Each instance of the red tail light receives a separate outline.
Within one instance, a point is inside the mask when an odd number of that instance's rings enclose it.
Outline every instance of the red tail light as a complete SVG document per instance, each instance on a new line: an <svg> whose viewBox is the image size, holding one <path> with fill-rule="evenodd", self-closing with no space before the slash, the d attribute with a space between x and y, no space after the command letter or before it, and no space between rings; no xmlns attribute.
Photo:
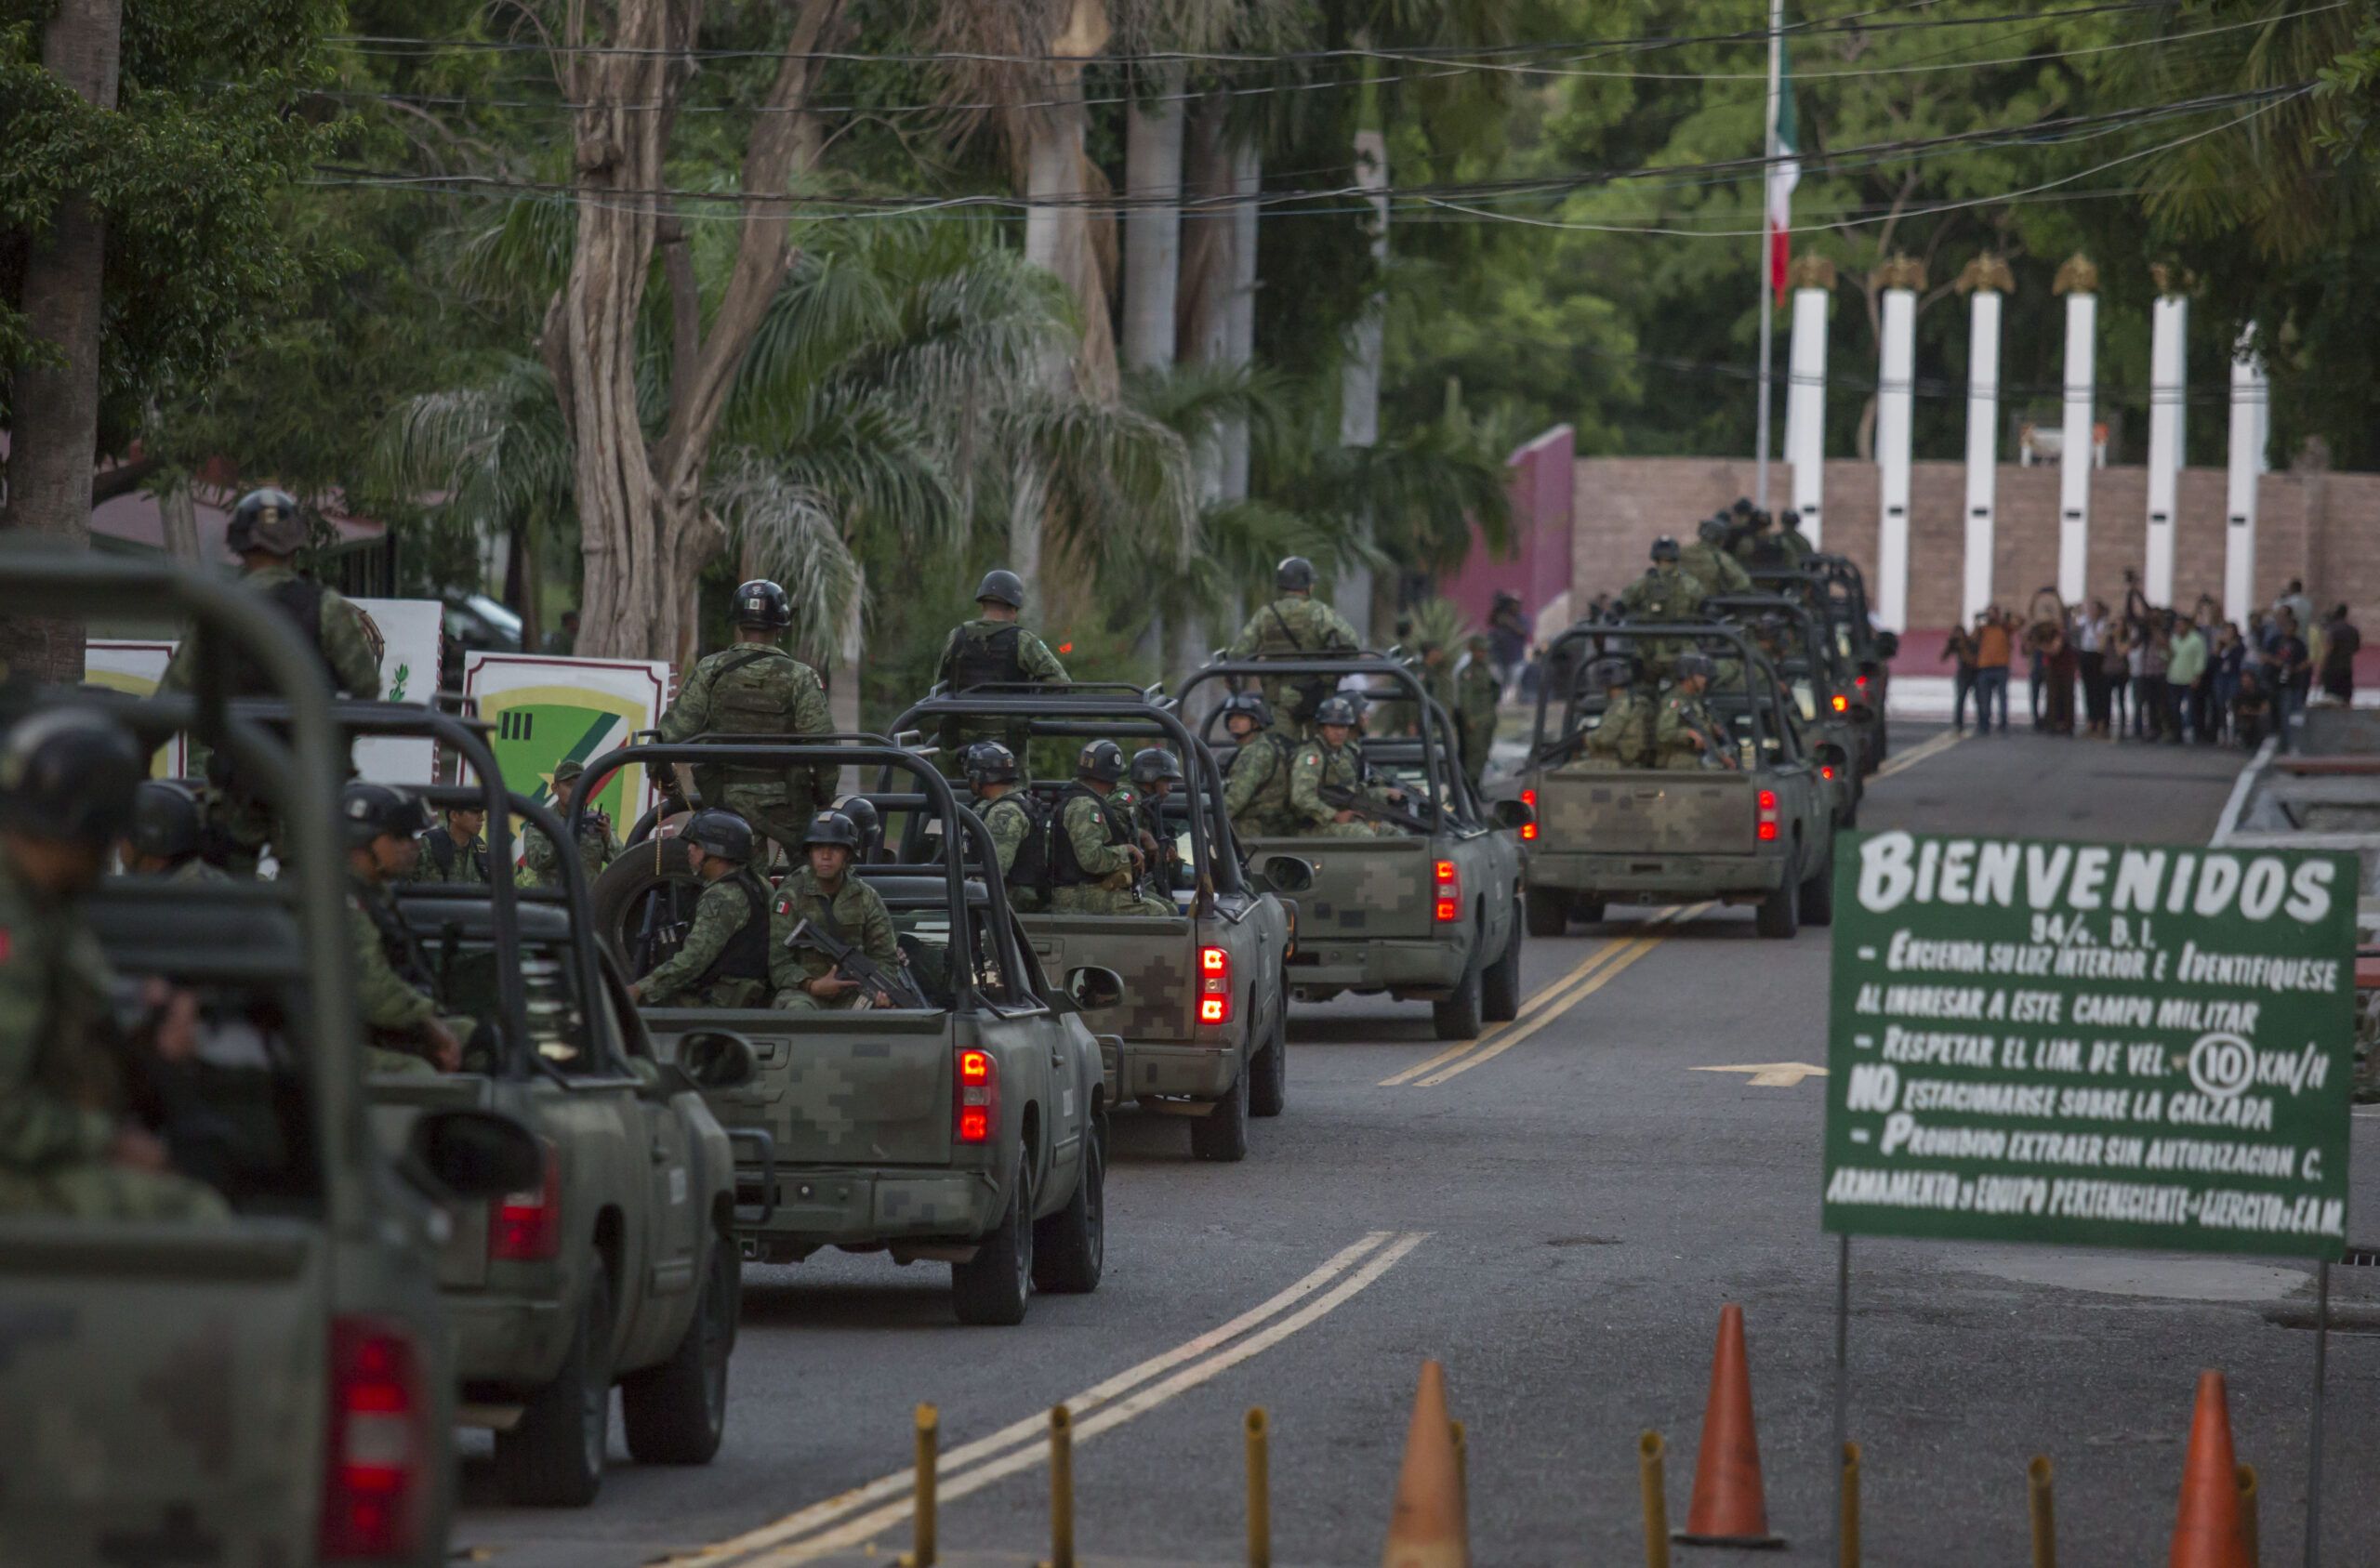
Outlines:
<svg viewBox="0 0 2380 1568"><path fill-rule="evenodd" d="M969 1048L957 1052L956 1078L955 1137L961 1144L982 1144L991 1141L998 1118L998 1081L997 1062L987 1051Z"/></svg>
<svg viewBox="0 0 2380 1568"><path fill-rule="evenodd" d="M1773 790L1762 789L1757 792L1757 838L1762 841L1773 841L1778 837L1778 797Z"/></svg>
<svg viewBox="0 0 2380 1568"><path fill-rule="evenodd" d="M1539 836L1539 826L1535 817L1538 802L1538 791L1533 788L1525 788L1521 793L1521 801L1530 810L1531 819L1521 826L1518 837L1524 841L1535 841Z"/></svg>
<svg viewBox="0 0 2380 1568"><path fill-rule="evenodd" d="M1831 764L1822 764L1820 768L1820 775L1823 780L1831 781L1835 778L1835 768Z"/></svg>
<svg viewBox="0 0 2380 1568"><path fill-rule="evenodd" d="M1869 683L1869 675L1862 673L1855 677L1855 683L1858 688L1864 692Z"/></svg>
<svg viewBox="0 0 2380 1568"><path fill-rule="evenodd" d="M1439 859L1434 865L1435 889L1434 919L1436 923L1452 923L1460 920L1461 910L1461 889L1459 870L1454 862Z"/></svg>
<svg viewBox="0 0 2380 1568"><path fill-rule="evenodd" d="M329 1405L318 1558L329 1561L411 1557L419 1549L430 1487L429 1411L419 1358L412 1339L398 1326L360 1318L340 1316L331 1324Z"/></svg>
<svg viewBox="0 0 2380 1568"><path fill-rule="evenodd" d="M1844 694L1836 693L1831 696L1831 704L1833 710L1839 713L1846 712L1849 705L1849 698ZM1864 686L1864 678L1860 683Z"/></svg>
<svg viewBox="0 0 2380 1568"><path fill-rule="evenodd" d="M488 1255L494 1261L547 1261L559 1255L562 1222L558 1153L550 1141L545 1145L544 1177L540 1187L515 1192L496 1200L492 1206Z"/></svg>
<svg viewBox="0 0 2380 1568"><path fill-rule="evenodd" d="M1203 1025L1219 1025L1229 1022L1232 1015L1231 998L1232 982L1230 955L1225 948L1203 945L1199 951L1200 983L1198 1000L1198 1022Z"/></svg>

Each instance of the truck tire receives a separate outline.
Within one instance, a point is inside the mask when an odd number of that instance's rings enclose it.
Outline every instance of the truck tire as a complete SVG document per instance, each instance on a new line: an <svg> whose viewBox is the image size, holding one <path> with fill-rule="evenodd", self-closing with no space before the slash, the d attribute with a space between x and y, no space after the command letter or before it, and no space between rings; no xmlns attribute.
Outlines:
<svg viewBox="0 0 2380 1568"><path fill-rule="evenodd" d="M1799 887L1797 902L1799 923L1820 928L1831 927L1832 916L1833 876L1831 863L1821 863Z"/></svg>
<svg viewBox="0 0 2380 1568"><path fill-rule="evenodd" d="M596 939L631 978L643 974L676 950L673 942L667 950L639 951L648 895L656 891L683 904L682 914L689 916L699 889L682 843L674 837L625 851L591 882L589 898Z"/></svg>
<svg viewBox="0 0 2380 1568"><path fill-rule="evenodd" d="M1036 1223L1032 1272L1034 1289L1052 1294L1083 1294L1096 1290L1104 1271L1104 1171L1105 1117L1102 1114L1088 1132L1080 1179L1065 1208Z"/></svg>
<svg viewBox="0 0 2380 1568"><path fill-rule="evenodd" d="M599 1492L607 1453L612 1385L613 1306L608 1273L597 1259L582 1301L576 1331L555 1378L532 1397L513 1429L495 1434L494 1468L499 1492L509 1504L532 1507L587 1507Z"/></svg>
<svg viewBox="0 0 2380 1568"><path fill-rule="evenodd" d="M1557 939L1566 934L1571 914L1572 897L1568 892L1556 889L1528 888L1524 896L1526 924L1529 936L1546 939Z"/></svg>
<svg viewBox="0 0 2380 1568"><path fill-rule="evenodd" d="M1476 1039L1482 1028L1483 956L1476 945L1461 979L1448 998L1433 1003L1435 1034L1443 1041ZM1479 939L1484 945L1484 930Z"/></svg>
<svg viewBox="0 0 2380 1568"><path fill-rule="evenodd" d="M1230 1088L1208 1115L1189 1121L1192 1153L1196 1159L1214 1163L1237 1163L1245 1159L1249 1151L1248 1121L1250 1106L1250 1066L1244 1065Z"/></svg>
<svg viewBox="0 0 2380 1568"><path fill-rule="evenodd" d="M694 1315L681 1342L667 1362L622 1379L622 1422L630 1456L639 1463L652 1465L703 1465L713 1459L723 1436L727 1402L729 1359L735 1341L740 1313L741 1258L733 1234L716 1233Z"/></svg>
<svg viewBox="0 0 2380 1568"><path fill-rule="evenodd" d="M1521 961L1525 925L1516 910L1504 951L1483 976L1481 990L1481 1017L1488 1022L1505 1022L1517 1018L1521 1006Z"/></svg>
<svg viewBox="0 0 2380 1568"><path fill-rule="evenodd" d="M1268 1042L1252 1056L1247 1070L1250 1075L1249 1112L1251 1116L1267 1118L1280 1116L1286 1105L1287 994L1284 988Z"/></svg>
<svg viewBox="0 0 2380 1568"><path fill-rule="evenodd" d="M1606 904L1605 901L1579 895L1572 902L1571 917L1580 923L1592 925L1602 921L1606 915Z"/></svg>
<svg viewBox="0 0 2380 1568"><path fill-rule="evenodd" d="M1756 928L1759 937L1770 939L1791 939L1796 935L1799 926L1799 885L1789 881L1762 899L1756 913Z"/></svg>
<svg viewBox="0 0 2380 1568"><path fill-rule="evenodd" d="M959 1323L979 1325L1012 1325L1023 1322L1034 1278L1036 1228L1033 1222L1029 1155L1020 1159L1009 1206L998 1228L983 1238L974 1259L952 1267L952 1300Z"/></svg>

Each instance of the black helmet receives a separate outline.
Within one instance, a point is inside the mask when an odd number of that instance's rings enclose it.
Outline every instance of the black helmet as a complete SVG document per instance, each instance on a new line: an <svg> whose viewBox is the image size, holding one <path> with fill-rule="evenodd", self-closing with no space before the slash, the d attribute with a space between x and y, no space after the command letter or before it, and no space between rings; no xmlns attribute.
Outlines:
<svg viewBox="0 0 2380 1568"><path fill-rule="evenodd" d="M965 777L972 784L1012 783L1018 779L1016 758L1009 747L998 741L980 741L969 746L963 755L962 767Z"/></svg>
<svg viewBox="0 0 2380 1568"><path fill-rule="evenodd" d="M1674 536L1661 535L1654 541L1650 549L1650 559L1655 562L1676 562L1680 558L1680 547Z"/></svg>
<svg viewBox="0 0 2380 1568"><path fill-rule="evenodd" d="M757 578L743 583L736 588L731 604L730 620L734 626L779 630L789 627L793 619L790 600L782 586L770 579Z"/></svg>
<svg viewBox="0 0 2380 1568"><path fill-rule="evenodd" d="M1301 556L1292 556L1284 559L1277 564L1276 573L1276 590L1297 592L1311 591L1315 585L1316 576L1315 568L1309 560Z"/></svg>
<svg viewBox="0 0 2380 1568"><path fill-rule="evenodd" d="M1152 746L1138 751L1131 759L1130 774L1135 787L1148 789L1162 782L1183 783L1185 777L1179 760L1170 750L1161 746Z"/></svg>
<svg viewBox="0 0 2380 1568"><path fill-rule="evenodd" d="M171 861L181 861L196 853L201 846L203 824L201 804L195 792L178 781L151 779L139 783L134 796L129 840L137 853Z"/></svg>
<svg viewBox="0 0 2380 1568"><path fill-rule="evenodd" d="M1269 704L1262 694L1252 691L1234 694L1220 708L1226 720L1235 714L1247 716L1252 718L1260 730L1270 729L1275 721Z"/></svg>
<svg viewBox="0 0 2380 1568"><path fill-rule="evenodd" d="M1586 674L1589 689L1601 691L1613 687L1633 684L1639 676L1638 662L1633 655L1612 653L1596 658L1588 667Z"/></svg>
<svg viewBox="0 0 2380 1568"><path fill-rule="evenodd" d="M399 787L360 779L349 783L342 792L340 807L348 847L364 848L381 836L410 837L428 831L431 824L427 810L417 797Z"/></svg>
<svg viewBox="0 0 2380 1568"><path fill-rule="evenodd" d="M308 531L296 498L284 491L262 487L243 496L236 504L226 533L226 545L235 555L256 550L284 557L294 555L307 542Z"/></svg>
<svg viewBox="0 0 2380 1568"><path fill-rule="evenodd" d="M853 817L842 810L829 809L815 813L803 838L804 848L820 845L843 847L856 853L861 844L860 831Z"/></svg>
<svg viewBox="0 0 2380 1568"><path fill-rule="evenodd" d="M998 602L1021 611L1025 597L1025 586L1017 574L1006 569L994 569L985 574L974 596L976 602Z"/></svg>
<svg viewBox="0 0 2380 1568"><path fill-rule="evenodd" d="M1355 700L1343 694L1335 694L1323 699L1316 708L1314 722L1317 725L1354 727L1359 722L1359 714Z"/></svg>
<svg viewBox="0 0 2380 1568"><path fill-rule="evenodd" d="M1748 518L1753 515L1755 510L1753 504L1749 497L1739 496L1734 501L1730 509L1736 517Z"/></svg>
<svg viewBox="0 0 2380 1568"><path fill-rule="evenodd" d="M1729 522L1723 517L1714 515L1700 521L1698 525L1698 535L1705 543L1715 545L1723 543L1729 530Z"/></svg>
<svg viewBox="0 0 2380 1568"><path fill-rule="evenodd" d="M1678 655L1673 663L1673 673L1676 679L1682 680L1699 676L1709 679L1715 672L1713 662L1707 654L1695 651L1688 651Z"/></svg>
<svg viewBox="0 0 2380 1568"><path fill-rule="evenodd" d="M858 832L862 852L869 845L880 840L881 818L875 803L864 795L852 795L844 799L836 809L851 818Z"/></svg>
<svg viewBox="0 0 2380 1568"><path fill-rule="evenodd" d="M750 861L754 847L751 827L739 814L724 810L713 808L695 811L680 832L678 837L707 853L738 864Z"/></svg>
<svg viewBox="0 0 2380 1568"><path fill-rule="evenodd" d="M1078 777L1111 784L1121 782L1127 771L1124 755L1116 742L1103 739L1091 742L1079 751L1075 769Z"/></svg>
<svg viewBox="0 0 2380 1568"><path fill-rule="evenodd" d="M0 824L34 837L102 847L120 835L132 818L135 793L148 765L131 735L111 717L87 706L61 706L37 712L15 724L0 741Z"/></svg>

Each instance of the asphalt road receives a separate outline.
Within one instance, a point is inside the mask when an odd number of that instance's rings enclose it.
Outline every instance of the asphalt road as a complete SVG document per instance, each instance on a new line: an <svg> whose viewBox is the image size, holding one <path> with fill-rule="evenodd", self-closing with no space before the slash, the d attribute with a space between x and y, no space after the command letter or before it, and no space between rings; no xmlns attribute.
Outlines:
<svg viewBox="0 0 2380 1568"><path fill-rule="evenodd" d="M1576 998L1435 1066L1426 1008L1363 998L1302 1010L1293 1023L1290 1106L1236 1167L1192 1164L1180 1124L1118 1118L1105 1284L1092 1298L1039 1298L1021 1328L961 1329L948 1314L945 1269L852 1257L749 1272L726 1449L705 1469L641 1469L618 1447L602 1498L582 1513L490 1507L483 1462L469 1462L456 1547L519 1568L643 1563L734 1542L715 1562L881 1562L906 1548L912 1406L932 1401L942 1418L945 1561L1020 1564L1048 1554L1049 1475L1037 1423L1055 1401L1077 1405L1078 1542L1085 1562L1223 1564L1243 1561L1242 1415L1252 1404L1270 1413L1276 1561L1323 1566L1378 1561L1419 1362L1441 1358L1467 1437L1474 1561L1514 1565L1643 1561L1635 1442L1646 1428L1667 1435L1671 1515L1684 1518L1720 1306L1745 1309L1770 1522L1791 1546L1767 1561L1824 1561L1830 1516L1835 1243L1818 1230L1822 1078L1756 1086L1742 1066L1825 1062L1827 933L1760 942L1747 909L1677 919L1644 910L1527 949L1527 992ZM2027 1562L2026 1462L2039 1453L2056 1461L2061 1561L2099 1565L2163 1561L2199 1368L2226 1369L2241 1458L2261 1470L2264 1561L2300 1561L2312 1357L2310 1274L2290 1264L1861 1241L1851 1253L1850 1432L1863 1446L1863 1533L1870 1564ZM1950 744L1872 784L1863 825L2202 842L2238 769L2238 757L2017 736ZM2380 1268L2336 1269L2334 1299L2364 1329L2331 1340L2324 1561L2380 1561ZM2355 1193L2365 1214L2380 1183L2379 1121L2356 1119Z"/></svg>

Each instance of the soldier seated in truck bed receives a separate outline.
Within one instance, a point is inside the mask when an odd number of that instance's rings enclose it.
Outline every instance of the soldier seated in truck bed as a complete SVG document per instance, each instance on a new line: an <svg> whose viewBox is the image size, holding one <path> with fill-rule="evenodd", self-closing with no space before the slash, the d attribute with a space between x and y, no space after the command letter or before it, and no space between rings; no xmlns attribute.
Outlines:
<svg viewBox="0 0 2380 1568"><path fill-rule="evenodd" d="M1368 778L1361 751L1354 738L1358 718L1354 698L1335 694L1320 703L1316 715L1316 737L1299 748L1290 764L1289 801L1292 837L1367 837L1404 832L1401 828L1324 797L1342 791L1381 806L1401 806L1407 797L1403 789Z"/></svg>
<svg viewBox="0 0 2380 1568"><path fill-rule="evenodd" d="M1594 660L1585 671L1585 688L1602 692L1601 710L1581 709L1566 741L1557 744L1557 755L1564 755L1554 771L1630 770L1650 767L1656 710L1653 700L1639 689L1643 679L1640 662L1631 654L1610 653Z"/></svg>

